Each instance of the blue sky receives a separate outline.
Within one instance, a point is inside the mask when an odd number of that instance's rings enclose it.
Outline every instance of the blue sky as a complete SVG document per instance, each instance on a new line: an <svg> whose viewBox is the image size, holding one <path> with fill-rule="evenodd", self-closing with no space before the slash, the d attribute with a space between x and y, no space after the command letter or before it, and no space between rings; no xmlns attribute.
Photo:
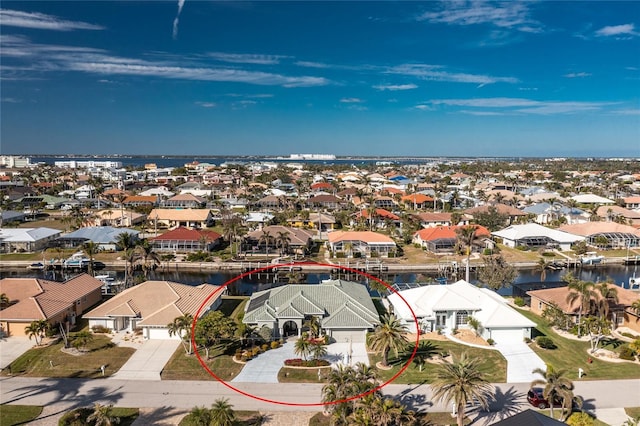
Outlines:
<svg viewBox="0 0 640 426"><path fill-rule="evenodd" d="M4 1L0 11L1 154L287 155L291 153L328 153L341 155L418 156L640 156L640 1L503 2L458 1L434 2L239 2L181 1L152 2Z"/></svg>

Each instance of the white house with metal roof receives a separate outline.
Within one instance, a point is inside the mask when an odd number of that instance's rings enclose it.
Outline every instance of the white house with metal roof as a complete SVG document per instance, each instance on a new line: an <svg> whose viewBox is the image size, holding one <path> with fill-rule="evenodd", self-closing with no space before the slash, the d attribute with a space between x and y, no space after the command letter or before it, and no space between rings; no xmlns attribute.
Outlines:
<svg viewBox="0 0 640 426"><path fill-rule="evenodd" d="M340 280L333 280L315 284L290 284L254 293L251 297L245 309L244 323L254 325L259 328L266 326L272 329L275 337L291 335L300 335L305 322L314 316L319 319L322 331L337 342L365 342L367 331L372 330L379 321L379 316L366 287L358 283Z"/></svg>
<svg viewBox="0 0 640 426"><path fill-rule="evenodd" d="M469 328L468 320L472 317L478 320L481 325L480 334L485 340L490 338L499 343L508 341L519 342L531 337L531 330L535 324L510 307L504 299L494 291L486 288L480 288L465 281L461 280L453 284L447 285L427 285L391 293L384 302L388 307L392 307L394 314L406 324L409 331L429 332L439 330L446 334L451 333L454 329Z"/></svg>
<svg viewBox="0 0 640 426"><path fill-rule="evenodd" d="M506 246L513 248L517 246L536 247L543 247L549 245L557 246L562 250L570 250L572 245L577 242L585 239L585 237L545 227L535 223L529 223L521 225L513 225L498 231L493 232L492 235L501 238Z"/></svg>
<svg viewBox="0 0 640 426"><path fill-rule="evenodd" d="M35 252L47 248L52 241L58 238L61 234L60 230L43 227L38 228L0 228L0 252L4 253L23 252Z"/></svg>

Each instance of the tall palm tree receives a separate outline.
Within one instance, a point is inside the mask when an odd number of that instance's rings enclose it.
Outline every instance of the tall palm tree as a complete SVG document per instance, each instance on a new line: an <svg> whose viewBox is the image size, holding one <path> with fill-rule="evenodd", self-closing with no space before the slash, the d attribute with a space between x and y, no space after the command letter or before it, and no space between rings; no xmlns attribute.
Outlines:
<svg viewBox="0 0 640 426"><path fill-rule="evenodd" d="M493 387L483 376L478 367L478 359L469 357L464 352L458 360L454 359L451 364L448 363L442 364L441 369L437 373L435 381L432 383L433 395L436 400L454 404L457 412L457 425L460 426L464 425L465 407L468 403L475 401L479 402L482 407L486 409L488 405L489 398L493 391Z"/></svg>
<svg viewBox="0 0 640 426"><path fill-rule="evenodd" d="M427 360L429 359L439 351L439 347L429 340L421 340L420 342L413 361L415 363L419 366L419 371L422 371L422 369Z"/></svg>
<svg viewBox="0 0 640 426"><path fill-rule="evenodd" d="M533 373L541 375L542 377L531 382L531 387L538 386L543 386L543 397L548 400L550 404L550 413L552 418L554 418L553 409L553 401L562 401L562 409L570 408L574 398L573 392L574 386L572 381L565 376L567 370L555 370L552 365L547 365L546 371L540 368L533 369Z"/></svg>
<svg viewBox="0 0 640 426"><path fill-rule="evenodd" d="M95 256L101 249L99 245L93 241L89 241L84 243L83 248L84 253L89 257L88 273L91 275L94 275L94 266Z"/></svg>
<svg viewBox="0 0 640 426"><path fill-rule="evenodd" d="M211 423L209 424L220 426L231 426L235 423L236 416L231 404L229 404L228 399L220 398L213 403L211 410Z"/></svg>
<svg viewBox="0 0 640 426"><path fill-rule="evenodd" d="M581 337L581 329L580 325L583 314L589 311L590 304L596 293L593 291L594 283L577 279L570 272L563 277L564 281L568 283L568 289L569 291L566 297L566 302L570 305L577 301L579 305L578 316L578 336Z"/></svg>
<svg viewBox="0 0 640 426"><path fill-rule="evenodd" d="M296 340L294 347L294 354L301 356L305 361L310 353L311 349L311 343L306 336L302 336Z"/></svg>
<svg viewBox="0 0 640 426"><path fill-rule="evenodd" d="M316 316L312 316L306 321L305 321L304 325L309 328L310 339L311 338L315 338L319 337L321 328L320 319Z"/></svg>
<svg viewBox="0 0 640 426"><path fill-rule="evenodd" d="M327 355L328 351L327 352L327 347L321 342L315 341L317 342L312 342L310 345L309 352L314 360L318 360Z"/></svg>
<svg viewBox="0 0 640 426"><path fill-rule="evenodd" d="M265 248L265 252L268 256L269 251L269 247L272 243L273 237L268 230L263 230L261 235L258 240L258 245L264 244Z"/></svg>
<svg viewBox="0 0 640 426"><path fill-rule="evenodd" d="M284 255L288 252L291 241L290 233L287 231L278 231L275 241L276 245L276 247L280 247L280 255Z"/></svg>
<svg viewBox="0 0 640 426"><path fill-rule="evenodd" d="M155 252L153 246L146 239L136 246L138 250L143 263L142 266L144 273L146 279L148 279L149 272L160 264L161 262L159 254Z"/></svg>
<svg viewBox="0 0 640 426"><path fill-rule="evenodd" d="M190 355L192 350L191 339L191 329L194 318L193 318L192 314L188 313L176 318L172 322L167 325L168 329L169 336L177 335L181 338L181 342L185 350L186 354Z"/></svg>
<svg viewBox="0 0 640 426"><path fill-rule="evenodd" d="M540 282L544 282L546 278L546 269L547 267L546 262L544 258L540 258L536 265L535 270L539 272L540 272Z"/></svg>
<svg viewBox="0 0 640 426"><path fill-rule="evenodd" d="M120 423L120 418L116 416L111 416L111 410L113 407L113 405L103 405L96 402L94 406L93 412L86 418L87 422L96 426L110 426Z"/></svg>
<svg viewBox="0 0 640 426"><path fill-rule="evenodd" d="M407 331L406 327L392 314L386 314L381 317L380 323L375 329L373 333L370 337L369 343L372 350L382 353L382 366L388 366L388 356L390 351L393 350L397 356L400 349L404 348L407 344L408 340L406 335Z"/></svg>
<svg viewBox="0 0 640 426"><path fill-rule="evenodd" d="M600 297L598 300L598 305L597 307L599 315L604 319L608 319L609 315L610 309L611 304L617 304L619 300L617 290L614 286L610 286L607 282L603 282L595 285L595 290L599 293Z"/></svg>
<svg viewBox="0 0 640 426"><path fill-rule="evenodd" d="M338 364L336 368L332 368L327 378L327 384L322 387L323 402L332 404L327 405L326 409L331 411L334 424L343 425L352 424L347 419L354 411L358 399L350 399L371 391L377 386L377 381L375 370L359 362L355 366L346 366L343 364ZM380 390L371 393L373 394L380 395Z"/></svg>
<svg viewBox="0 0 640 426"><path fill-rule="evenodd" d="M188 416L190 423L188 424L193 424L195 426L209 426L211 423L211 410L205 407L201 406L195 406L190 412Z"/></svg>
<svg viewBox="0 0 640 426"><path fill-rule="evenodd" d="M41 343L49 327L49 323L45 320L36 320L31 322L28 326L25 327L25 332L28 336L31 341L31 337L34 337L37 347Z"/></svg>
<svg viewBox="0 0 640 426"><path fill-rule="evenodd" d="M470 258L472 245L476 237L476 233L477 229L475 225L467 225L469 226L460 227L455 230L458 239L466 249L466 268L465 279L468 283L470 279Z"/></svg>

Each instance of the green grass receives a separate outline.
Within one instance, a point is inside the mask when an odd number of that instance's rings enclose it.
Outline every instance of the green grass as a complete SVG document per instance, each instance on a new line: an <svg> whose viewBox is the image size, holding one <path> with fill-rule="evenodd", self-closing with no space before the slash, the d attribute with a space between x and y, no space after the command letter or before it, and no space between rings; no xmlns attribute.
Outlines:
<svg viewBox="0 0 640 426"><path fill-rule="evenodd" d="M2 375L21 375L29 377L81 378L102 378L100 367L106 364L105 376L109 376L119 370L135 351L135 349L114 346L108 337L100 335L94 335L94 340L87 346L88 352L79 356L70 355L61 351L63 346L61 342L49 346L30 349L10 364L10 368L3 370Z"/></svg>
<svg viewBox="0 0 640 426"><path fill-rule="evenodd" d="M618 363L602 361L589 355L587 351L590 347L590 343L565 338L557 335L544 319L526 310L517 310L523 315L537 324L536 329L537 334L549 336L558 347L552 350L541 349L535 344L530 345L543 361L557 369L567 369L569 379L578 380L578 367L582 368L585 374L581 380L608 380L640 378L640 369L638 365L630 362ZM592 358L592 363L587 362L588 358Z"/></svg>
<svg viewBox="0 0 640 426"><path fill-rule="evenodd" d="M173 355L166 365L161 373L161 380L216 380L202 366L195 355L186 355L182 346L178 347ZM231 355L219 354L211 353L212 359L206 361L207 366L219 377L224 381L228 381L234 378L242 369L243 365L234 362ZM200 352L201 359L205 359L205 352Z"/></svg>
<svg viewBox="0 0 640 426"><path fill-rule="evenodd" d="M86 418L93 413L93 407L84 407L69 411L62 416L59 425L87 425ZM139 408L112 407L110 411L110 416L119 418L118 426L129 426L139 417ZM74 420L77 413L80 417Z"/></svg>
<svg viewBox="0 0 640 426"><path fill-rule="evenodd" d="M506 382L506 361L499 351L488 349L481 349L467 346L447 341L434 341L437 347L439 352L447 352L459 357L464 351L471 357L479 359L479 369L484 375L486 380L493 383L502 383ZM403 373L394 380L394 383L401 384L431 383L435 378L440 365L428 362L424 364L422 371L419 370L419 366L412 362ZM409 352L396 358L392 352L390 355L389 363L393 368L390 370L379 370L380 379L384 382L389 380L406 364L411 352ZM381 356L377 354L369 354L370 364L374 365L381 360Z"/></svg>
<svg viewBox="0 0 640 426"><path fill-rule="evenodd" d="M236 420L234 423L235 426L257 426L262 424L263 415L257 411L253 411L233 410L236 416ZM187 415L180 421L179 426L197 426L198 423L191 421L190 417L191 416Z"/></svg>
<svg viewBox="0 0 640 426"><path fill-rule="evenodd" d="M283 383L324 383L324 378L331 370L328 368L316 368L306 369L286 368L282 367L278 374L278 382ZM323 379L321 380L318 379L318 369Z"/></svg>
<svg viewBox="0 0 640 426"><path fill-rule="evenodd" d="M32 420L36 419L41 414L43 407L41 406L19 405L8 405L4 404L0 406L0 425L5 426L9 426L25 424Z"/></svg>

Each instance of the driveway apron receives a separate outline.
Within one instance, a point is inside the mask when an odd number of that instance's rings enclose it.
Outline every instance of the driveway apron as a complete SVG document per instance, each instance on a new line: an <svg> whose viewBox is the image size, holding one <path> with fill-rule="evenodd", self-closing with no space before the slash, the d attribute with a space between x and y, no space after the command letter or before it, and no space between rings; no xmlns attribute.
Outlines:
<svg viewBox="0 0 640 426"><path fill-rule="evenodd" d="M546 365L542 359L524 342L496 343L495 347L505 358L507 362L507 383L529 383L534 380L541 377L532 373L533 369L540 368L546 371Z"/></svg>
<svg viewBox="0 0 640 426"><path fill-rule="evenodd" d="M110 377L110 379L131 380L160 380L160 374L164 367L180 344L180 340L148 340L143 343L122 367L122 368Z"/></svg>
<svg viewBox="0 0 640 426"><path fill-rule="evenodd" d="M235 383L249 382L256 383L278 383L278 373L284 364L285 359L297 358L294 352L295 343L292 339L279 348L269 350L261 354L256 358L246 363L240 373L231 381Z"/></svg>

